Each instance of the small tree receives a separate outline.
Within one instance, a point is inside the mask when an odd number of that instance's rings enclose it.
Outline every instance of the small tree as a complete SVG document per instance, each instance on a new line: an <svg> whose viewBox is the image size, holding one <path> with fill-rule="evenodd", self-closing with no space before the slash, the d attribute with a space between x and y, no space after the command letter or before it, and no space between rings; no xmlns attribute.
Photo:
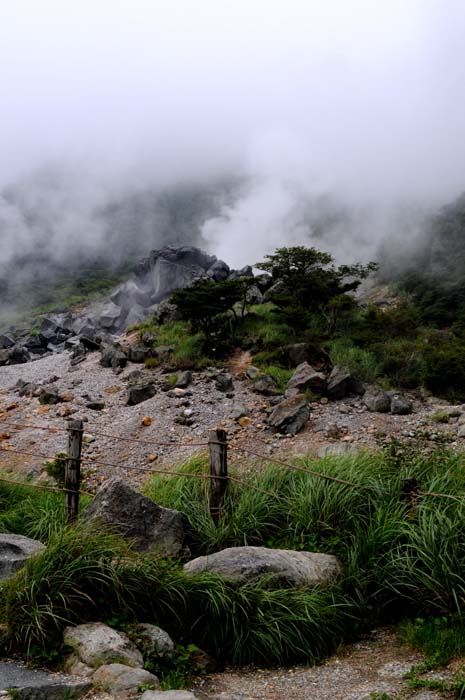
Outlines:
<svg viewBox="0 0 465 700"><path fill-rule="evenodd" d="M292 328L303 328L308 327L312 316L316 314L325 317L328 321L330 329L335 323L338 313L351 307L351 298L348 293L354 291L366 277L377 269L376 263L335 266L331 255L311 247L297 246L296 247L278 248L274 254L265 256L265 261L256 264L257 268L271 273L274 282L279 282L270 296L271 300L278 308L278 312Z"/></svg>
<svg viewBox="0 0 465 700"><path fill-rule="evenodd" d="M215 282L208 280L201 280L190 287L173 292L172 299L178 308L184 320L189 320L194 331L202 332L210 349L214 347L218 340L223 340L227 333L233 334L233 320L237 319L237 314L234 307L243 297L243 290L240 279Z"/></svg>

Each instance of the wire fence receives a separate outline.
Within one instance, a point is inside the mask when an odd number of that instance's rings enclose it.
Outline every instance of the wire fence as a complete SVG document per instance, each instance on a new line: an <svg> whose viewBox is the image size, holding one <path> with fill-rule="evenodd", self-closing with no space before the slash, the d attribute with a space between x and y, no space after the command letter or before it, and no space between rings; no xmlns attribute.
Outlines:
<svg viewBox="0 0 465 700"><path fill-rule="evenodd" d="M67 426L45 425L38 425L28 422L20 423L9 420L0 420L0 429L7 428L19 433L24 430L35 430L67 434L68 438L67 448L62 457L56 454L52 456L35 451L20 449L5 444L12 436L7 432L0 433L0 452L39 459L45 462L55 462L61 459L64 463L64 487L56 487L43 484L31 483L0 477L0 482L31 488L63 493L69 521L74 520L77 516L80 495L92 497L96 494L81 489L81 465L91 465L153 474L203 480L210 484L210 512L213 519L217 521L221 512L228 484L230 482L278 500L283 500L280 495L232 475L228 473L228 453L233 452L242 454L274 464L283 469L303 473L327 482L384 496L388 492L371 485L357 483L281 459L235 443L228 440L226 432L219 428L210 431L206 440L191 442L154 440L110 433L91 428L92 437L147 446L164 446L188 448L203 448L209 451L209 473L200 473L140 466L128 463L126 457L119 463L100 459L83 454L82 446L84 433L89 424L79 420L69 420ZM414 503L418 497L427 497L463 500L465 496L423 491L419 490L419 485L415 483L412 487L406 487L404 494Z"/></svg>

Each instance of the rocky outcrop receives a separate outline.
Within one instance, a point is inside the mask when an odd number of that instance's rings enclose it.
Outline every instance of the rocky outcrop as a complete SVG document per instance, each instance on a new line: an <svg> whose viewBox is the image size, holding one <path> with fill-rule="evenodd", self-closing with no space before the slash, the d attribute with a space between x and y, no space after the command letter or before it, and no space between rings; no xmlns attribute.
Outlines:
<svg viewBox="0 0 465 700"><path fill-rule="evenodd" d="M208 556L199 557L189 562L183 567L187 574L195 574L207 571L218 574L229 581L240 584L266 576L270 576L270 585L277 585L297 588L332 584L339 578L342 568L335 556L325 554L244 546L229 548Z"/></svg>
<svg viewBox="0 0 465 700"><path fill-rule="evenodd" d="M294 435L301 430L310 417L310 410L307 398L303 394L298 394L280 402L272 411L268 419L268 425L277 432Z"/></svg>
<svg viewBox="0 0 465 700"><path fill-rule="evenodd" d="M342 367L336 366L332 369L327 381L327 397L334 400L342 399L348 394L350 390L351 376L349 371Z"/></svg>
<svg viewBox="0 0 465 700"><path fill-rule="evenodd" d="M134 641L143 654L144 659L148 659L169 660L173 658L175 653L175 645L169 634L159 627L148 623L139 623L132 626L129 631L130 636Z"/></svg>
<svg viewBox="0 0 465 700"><path fill-rule="evenodd" d="M142 551L153 551L162 556L171 557L179 556L187 551L186 540L185 516L178 511L161 507L148 498L134 490L121 479L117 478L112 478L104 484L82 516L85 521L96 521L107 526L133 542L135 548Z"/></svg>
<svg viewBox="0 0 465 700"><path fill-rule="evenodd" d="M390 410L392 414L397 415L407 415L411 413L413 409L412 402L405 396L401 394L392 394L390 402Z"/></svg>
<svg viewBox="0 0 465 700"><path fill-rule="evenodd" d="M40 542L17 534L2 534L0 536L0 579L6 578L13 574L26 563L29 558L45 549L44 545Z"/></svg>

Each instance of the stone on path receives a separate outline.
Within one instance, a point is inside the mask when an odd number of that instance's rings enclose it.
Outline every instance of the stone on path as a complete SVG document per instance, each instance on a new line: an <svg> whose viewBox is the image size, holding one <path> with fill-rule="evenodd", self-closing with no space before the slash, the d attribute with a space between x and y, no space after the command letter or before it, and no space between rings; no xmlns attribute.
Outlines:
<svg viewBox="0 0 465 700"><path fill-rule="evenodd" d="M0 661L0 691L15 688L18 700L75 700L81 697L91 689L91 684L88 680L78 679L60 674L52 674L42 671L34 670L15 663L4 662Z"/></svg>
<svg viewBox="0 0 465 700"><path fill-rule="evenodd" d="M326 554L246 546L229 548L211 555L199 557L189 562L183 568L189 574L195 574L206 571L216 573L230 581L240 584L257 579L264 575L273 575L273 583L288 587L306 587L334 583L340 576L342 569L340 564L336 557Z"/></svg>

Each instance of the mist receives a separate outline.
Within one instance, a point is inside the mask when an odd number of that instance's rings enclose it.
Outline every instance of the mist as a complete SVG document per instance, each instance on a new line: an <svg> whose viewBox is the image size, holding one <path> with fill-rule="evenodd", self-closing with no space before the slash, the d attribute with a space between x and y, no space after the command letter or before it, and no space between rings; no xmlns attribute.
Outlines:
<svg viewBox="0 0 465 700"><path fill-rule="evenodd" d="M61 264L102 257L117 261L166 244L196 243L236 266L254 262L280 245L307 243L332 251L338 260L373 259L382 245L406 246L419 239L427 217L465 190L465 45L465 6L458 0L365 1L357 0L274 0L198 1L131 0L67 3L56 0L18 0L0 8L0 86L2 101L0 180L0 267L3 275L19 274L28 258Z"/></svg>

